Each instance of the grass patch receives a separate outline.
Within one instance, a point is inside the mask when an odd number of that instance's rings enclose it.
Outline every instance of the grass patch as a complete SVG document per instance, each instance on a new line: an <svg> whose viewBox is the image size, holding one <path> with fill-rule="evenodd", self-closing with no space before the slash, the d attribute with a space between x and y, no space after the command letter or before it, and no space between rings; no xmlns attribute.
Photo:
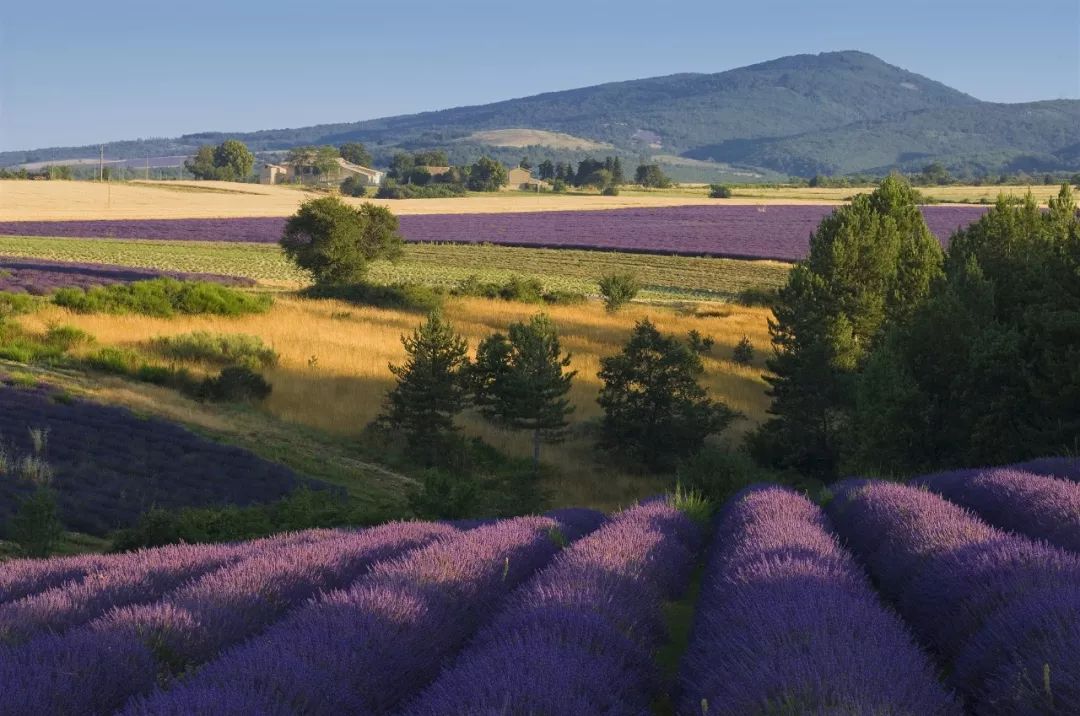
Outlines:
<svg viewBox="0 0 1080 716"><path fill-rule="evenodd" d="M250 293L208 282L186 281L162 278L144 281L85 289L72 287L59 289L52 296L53 303L79 313L137 314L161 317L171 317L177 315L210 315L237 316L268 311L273 299L265 294Z"/></svg>
<svg viewBox="0 0 1080 716"><path fill-rule="evenodd" d="M222 334L203 331L197 331L190 333L173 336L164 336L153 339L149 345L152 351L170 360L223 365L240 365L252 368L268 367L278 364L278 354L257 336L242 334Z"/></svg>
<svg viewBox="0 0 1080 716"><path fill-rule="evenodd" d="M0 319L7 316L24 315L34 312L42 303L42 299L38 297L23 293L4 292L0 292Z"/></svg>
<svg viewBox="0 0 1080 716"><path fill-rule="evenodd" d="M665 679L672 683L677 677L681 658L686 651L690 641L694 615L700 594L704 567L699 565L692 574L690 583L682 599L664 604L664 617L670 638L656 654L655 659L658 668ZM675 704L671 703L667 693L654 705L654 713L666 716L675 714Z"/></svg>

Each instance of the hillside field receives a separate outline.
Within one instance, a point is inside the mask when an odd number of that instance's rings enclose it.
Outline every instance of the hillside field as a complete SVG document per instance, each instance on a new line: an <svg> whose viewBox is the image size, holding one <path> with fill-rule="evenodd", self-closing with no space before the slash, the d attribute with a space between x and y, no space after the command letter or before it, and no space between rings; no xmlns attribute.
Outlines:
<svg viewBox="0 0 1080 716"><path fill-rule="evenodd" d="M268 313L238 318L202 317L159 319L143 316L80 315L52 306L17 320L30 331L42 333L53 325L70 325L89 333L97 342L88 351L104 345L143 350L153 338L196 332L255 335L280 355L278 364L263 371L274 392L257 409L282 422L298 424L338 440L354 440L381 409L383 397L393 382L387 363L399 363L404 355L400 335L411 332L422 318L415 313L358 307L340 302L280 297ZM537 306L481 299L458 299L448 302L447 316L474 349L479 339L543 310L558 326L564 349L572 354L571 369L579 371L570 395L574 408L570 441L544 448L544 461L557 467L560 477L550 487L556 505L593 505L610 509L661 488L654 479L599 466L594 459L591 439L582 426L601 415L595 400L600 384L597 374L600 358L617 352L637 320L648 316L662 331L683 335L693 328L717 342L705 361L704 383L711 395L747 416L731 429L737 435L762 420L767 403L761 374L768 343L766 309L719 304L676 308L635 305L617 314L607 314L596 301L577 306ZM472 415L462 423L467 434L479 436L514 455L526 457L532 453L528 435L500 430ZM730 360L735 345L745 334L758 349L754 364L741 367ZM177 395L154 399L200 411L196 403ZM133 406L153 412L161 410L183 411L132 398ZM110 402L115 386L98 391L97 395ZM200 364L180 362L172 364L201 369Z"/></svg>

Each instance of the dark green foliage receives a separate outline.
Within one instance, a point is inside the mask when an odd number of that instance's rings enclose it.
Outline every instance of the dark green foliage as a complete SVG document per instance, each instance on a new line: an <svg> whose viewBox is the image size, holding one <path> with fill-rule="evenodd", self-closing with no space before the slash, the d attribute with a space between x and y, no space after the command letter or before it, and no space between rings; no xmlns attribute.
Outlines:
<svg viewBox="0 0 1080 716"><path fill-rule="evenodd" d="M733 350L732 358L735 363L742 365L748 365L752 363L755 355L755 351L752 343L748 337L744 335Z"/></svg>
<svg viewBox="0 0 1080 716"><path fill-rule="evenodd" d="M722 403L712 401L697 381L703 370L701 358L684 343L672 336L662 335L648 319L639 322L621 353L601 359L601 369L598 375L603 382L598 401L604 412L601 433L601 446L617 454L631 458L652 470L670 469L678 460L698 452L707 436L721 432L737 417L736 413Z"/></svg>
<svg viewBox="0 0 1080 716"><path fill-rule="evenodd" d="M635 175L635 183L647 188L668 188L672 186L672 182L663 172L658 164L643 164L638 166Z"/></svg>
<svg viewBox="0 0 1080 716"><path fill-rule="evenodd" d="M607 312L616 312L635 297L641 288L635 276L627 273L613 273L602 276L597 285Z"/></svg>
<svg viewBox="0 0 1080 716"><path fill-rule="evenodd" d="M357 198L366 196L367 191L367 187L363 180L356 176L349 176L341 183L340 188L341 193L347 196Z"/></svg>
<svg viewBox="0 0 1080 716"><path fill-rule="evenodd" d="M398 231L398 219L388 209L369 203L353 208L336 197L328 196L307 201L288 220L280 243L287 256L301 268L309 272L317 284L344 284L359 281L363 276L370 261L377 259L395 259L401 254L403 241Z"/></svg>
<svg viewBox="0 0 1080 716"><path fill-rule="evenodd" d="M376 198L385 199L443 198L451 198L465 196L466 192L464 185L452 183L440 183L437 176L435 183L424 186L420 186L412 184L400 184L391 179L385 180L376 193Z"/></svg>
<svg viewBox="0 0 1080 716"><path fill-rule="evenodd" d="M198 179L233 181L243 181L251 175L255 157L243 142L233 139L229 139L216 146L206 145L200 147L194 158L185 161L185 169Z"/></svg>
<svg viewBox="0 0 1080 716"><path fill-rule="evenodd" d="M929 292L930 284L941 275L941 248L926 226L911 189L901 178L888 177L873 194L861 194L825 218L811 238L810 256L792 270L787 285L781 289L770 326L775 356L768 361L771 404L769 411L772 417L748 438L752 454L763 464L779 469L792 469L826 481L837 476L848 443L851 413L855 402L855 381L866 360L890 326L904 323Z"/></svg>
<svg viewBox="0 0 1080 716"><path fill-rule="evenodd" d="M420 484L408 494L408 504L410 509L419 519L461 519L477 516L481 485L471 473L454 473L440 468L429 468L421 473L419 477Z"/></svg>
<svg viewBox="0 0 1080 716"><path fill-rule="evenodd" d="M609 185L604 188L600 193L604 196L619 196L619 188L613 185Z"/></svg>
<svg viewBox="0 0 1080 716"><path fill-rule="evenodd" d="M363 143L356 142L342 144L339 148L339 153L340 157L351 163L370 168L373 164L373 158Z"/></svg>
<svg viewBox="0 0 1080 716"><path fill-rule="evenodd" d="M696 354L703 355L710 353L715 344L715 340L710 336L703 336L697 329L693 329L687 333L687 344Z"/></svg>
<svg viewBox="0 0 1080 716"><path fill-rule="evenodd" d="M295 168L296 173L308 181L315 179L326 182L331 176L340 176L340 169L338 161L340 154L337 148L327 145L320 146L301 146L290 149L286 156L285 163L291 165Z"/></svg>
<svg viewBox="0 0 1080 716"><path fill-rule="evenodd" d="M270 295L246 292L213 283L160 278L144 281L85 289L74 287L59 289L52 296L52 303L80 313L138 314L160 317L170 317L176 315L215 315L234 316L265 312L273 304Z"/></svg>
<svg viewBox="0 0 1080 716"><path fill-rule="evenodd" d="M405 283L390 285L381 285L364 282L345 284L315 285L302 291L301 295L311 298L319 298L343 300L355 304L428 313L441 307L445 298L442 290L421 284Z"/></svg>
<svg viewBox="0 0 1080 716"><path fill-rule="evenodd" d="M136 524L113 535L113 551L124 551L177 543L209 543L253 539L285 531L348 526L366 526L405 516L366 506L356 505L345 499L337 489L315 490L303 488L278 501L242 507L233 506L179 509L172 511L156 508L143 513Z"/></svg>
<svg viewBox="0 0 1080 716"><path fill-rule="evenodd" d="M545 290L543 285L538 279L521 277L515 274L502 283L481 281L477 275L470 275L458 283L451 291L452 295L480 297L528 303L560 305L580 303L585 300L584 294L555 290Z"/></svg>
<svg viewBox="0 0 1080 716"><path fill-rule="evenodd" d="M455 333L440 311L435 311L409 336L401 336L407 357L402 365L389 365L397 383L387 396L383 412L377 420L390 429L400 431L412 449L430 465L436 464L439 450L448 436L456 432L455 417L468 405L464 375L468 362L466 340Z"/></svg>
<svg viewBox="0 0 1080 716"><path fill-rule="evenodd" d="M730 198L732 195L732 191L730 187L722 184L710 184L708 194L709 198L715 198L719 199Z"/></svg>
<svg viewBox="0 0 1080 716"><path fill-rule="evenodd" d="M272 391L272 386L259 374L245 366L230 366L223 369L218 376L205 379L201 385L200 397L215 402L257 402L265 399Z"/></svg>
<svg viewBox="0 0 1080 716"><path fill-rule="evenodd" d="M696 453L679 464L676 473L677 484L685 490L699 493L715 505L722 505L739 490L756 483L776 481L776 475L759 467L749 455L712 445L706 445Z"/></svg>
<svg viewBox="0 0 1080 716"><path fill-rule="evenodd" d="M11 540L17 544L24 555L28 557L45 557L49 556L63 535L63 527L59 517L55 493L46 485L39 485L34 491L21 500L16 513L11 519L8 531Z"/></svg>
<svg viewBox="0 0 1080 716"><path fill-rule="evenodd" d="M766 307L771 307L775 306L779 298L779 293L778 289L771 287L751 287L741 290L738 294L736 301L744 306L753 307L757 306Z"/></svg>
<svg viewBox="0 0 1080 716"><path fill-rule="evenodd" d="M507 170L502 164L495 160L485 156L480 158L470 169L467 182L468 189L473 191L486 192L497 191L507 184L508 176Z"/></svg>
<svg viewBox="0 0 1080 716"><path fill-rule="evenodd" d="M509 326L507 335L496 333L481 341L478 347L475 361L468 370L475 403L483 417L513 430L524 430L532 432L534 470L539 468L541 442L558 442L563 441L568 424L566 418L574 409L566 397L576 372L565 370L570 364L570 354L562 354L556 327L546 315L538 314L527 323L518 322Z"/></svg>
<svg viewBox="0 0 1080 716"><path fill-rule="evenodd" d="M545 181L552 181L555 177L555 166L550 159L546 159L538 165L538 178Z"/></svg>
<svg viewBox="0 0 1080 716"><path fill-rule="evenodd" d="M858 385L855 466L870 471L893 473L923 471L944 467L1006 463L1037 456L1075 451L1080 433L1080 226L1070 188L1066 184L1047 212L1042 212L1030 197L1019 207L1000 200L981 220L954 235L945 261L946 275L908 324L894 327L868 365Z"/></svg>

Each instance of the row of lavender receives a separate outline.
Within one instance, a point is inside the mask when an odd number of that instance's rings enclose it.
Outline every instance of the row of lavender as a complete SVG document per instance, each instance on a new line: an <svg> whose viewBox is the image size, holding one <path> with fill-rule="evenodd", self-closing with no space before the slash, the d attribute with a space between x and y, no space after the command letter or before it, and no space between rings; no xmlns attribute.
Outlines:
<svg viewBox="0 0 1080 716"><path fill-rule="evenodd" d="M48 295L60 288L75 287L86 289L94 287L129 283L160 278L171 278L179 280L212 282L230 286L255 286L256 282L247 278L206 273L185 273L100 264L51 261L32 258L0 258L0 292L25 293L36 295Z"/></svg>
<svg viewBox="0 0 1080 716"><path fill-rule="evenodd" d="M807 254L811 234L834 207L823 205L716 206L716 205L586 211L530 212L490 214L414 215L400 216L401 234L411 242L488 243L539 248L570 248L685 255L786 260L799 260ZM0 235L277 243L283 231L284 218L261 218L0 222ZM943 243L957 229L975 221L988 209L984 207L926 206L922 209L930 229Z"/></svg>
<svg viewBox="0 0 1080 716"><path fill-rule="evenodd" d="M881 482L852 480L839 485L829 511L838 532L873 576L883 596L890 600L949 674L948 683L964 698L970 711L979 714L1080 714L1080 554L993 527L964 508L922 488ZM1019 510L1025 498L1038 491L1037 487L1018 496L1014 504ZM1013 486L1016 482L1006 481L997 485Z"/></svg>
<svg viewBox="0 0 1080 716"><path fill-rule="evenodd" d="M942 687L926 654L919 650L904 623L880 602L863 571L838 542L823 511L802 495L781 487L756 487L733 498L719 519L695 617L692 640L683 661L678 713L689 716L718 713L743 714L956 714L960 710L954 697Z"/></svg>

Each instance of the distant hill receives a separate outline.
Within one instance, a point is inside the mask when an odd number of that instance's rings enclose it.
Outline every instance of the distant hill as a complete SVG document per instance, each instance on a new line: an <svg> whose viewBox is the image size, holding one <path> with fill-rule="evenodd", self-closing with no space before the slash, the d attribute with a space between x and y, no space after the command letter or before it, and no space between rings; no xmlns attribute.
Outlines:
<svg viewBox="0 0 1080 716"><path fill-rule="evenodd" d="M869 172L916 168L938 160L951 169L972 172L1075 170L1080 167L1080 99L1016 104L990 104L861 52L849 51L787 57L715 74L679 74L548 93L479 106L463 107L358 122L242 133L206 132L174 138L106 144L106 155L119 159L194 153L199 145L236 137L263 153L305 144L336 144L347 141L366 141L383 160L399 149L444 148L459 162L487 152L508 161L526 150L534 157L573 158L610 144L611 151L630 157L658 155L699 161L667 163L696 171L760 177ZM95 157L97 145L0 153L0 165Z"/></svg>

